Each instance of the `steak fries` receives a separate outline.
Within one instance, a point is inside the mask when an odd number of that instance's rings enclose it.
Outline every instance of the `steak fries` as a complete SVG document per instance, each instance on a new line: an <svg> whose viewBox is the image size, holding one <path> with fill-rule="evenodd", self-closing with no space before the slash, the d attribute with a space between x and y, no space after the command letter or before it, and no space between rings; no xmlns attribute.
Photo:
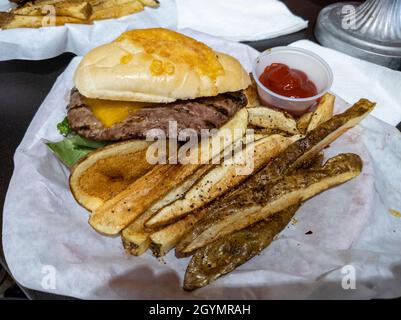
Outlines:
<svg viewBox="0 0 401 320"><path fill-rule="evenodd" d="M235 232L212 243L196 251L188 265L185 275L183 288L189 292L207 285L214 281L221 276L230 272L250 259L258 254L272 242L274 237L285 228L298 209L300 205L294 205L274 214L268 218L239 231Z"/></svg>
<svg viewBox="0 0 401 320"><path fill-rule="evenodd" d="M287 138L280 135L271 135L258 140L252 143L252 147L246 147L242 150L236 153L233 158L218 165L210 170L180 199L161 209L150 219L146 223L146 227L156 229L169 224L186 215L192 211L206 204L234 187L246 179L248 175L236 175L236 170L241 169L244 165L240 158L250 157L255 154L252 172L256 172L270 160L275 157L299 137L297 136Z"/></svg>
<svg viewBox="0 0 401 320"><path fill-rule="evenodd" d="M342 154L328 160L325 165L321 168L305 172L286 175L264 185L256 183L249 184L245 190L236 190L230 199L223 199L229 204L222 207L212 206L211 210L207 208L203 209L208 211L202 220L198 221L191 232L177 246L177 255L184 255L193 254L195 250L215 241L226 235L242 229L257 222L265 219L275 213L285 209L290 206L299 204L324 191L347 181L359 175L362 168L362 162L358 155L350 154Z"/></svg>
<svg viewBox="0 0 401 320"><path fill-rule="evenodd" d="M270 244L274 236L284 228L302 203L317 194L347 181L359 175L362 168L362 160L355 154L341 154L330 159L323 164L323 155L321 151L342 134L363 119L373 109L374 104L364 98L343 113L331 117L312 130L308 130L306 136L258 135L253 143L256 155L254 172L249 176L232 176L235 161L226 166L213 164L203 165L155 165L148 173L144 173L123 191L109 201L105 201L101 207L103 211L94 210L90 219L91 225L101 232L108 234L116 234L120 232L124 248L131 255L140 255L150 249L157 258L176 248L177 257L193 255L186 272L184 283L184 290L193 290L206 285L250 259ZM246 149L238 149L232 158L244 153ZM92 157L89 156L75 167L81 166ZM309 117L308 127L317 111ZM112 146L98 152L107 152ZM124 143L114 145L121 148ZM219 156L223 158L224 150ZM326 117L318 117L320 121Z"/></svg>

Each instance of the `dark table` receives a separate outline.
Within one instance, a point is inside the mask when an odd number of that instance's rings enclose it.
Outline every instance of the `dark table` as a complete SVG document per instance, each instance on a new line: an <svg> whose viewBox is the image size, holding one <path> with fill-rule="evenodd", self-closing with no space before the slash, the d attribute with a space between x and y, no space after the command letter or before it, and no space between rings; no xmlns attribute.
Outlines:
<svg viewBox="0 0 401 320"><path fill-rule="evenodd" d="M16 60L0 62L0 117L1 121L0 132L0 149L1 159L0 182L0 207L3 207L6 192L13 170L13 155L35 113L50 90L56 79L64 70L74 56L70 53L66 53L54 58L38 61L32 61ZM300 16L309 21L309 28L296 33L272 39L248 43L250 45L260 51L271 47L285 45L301 39L308 39L314 41L313 29L319 11L327 5L339 1L319 0L283 0L293 13ZM21 288L30 299L63 299L68 297L45 293L25 288ZM8 270L2 249L2 245L0 242L0 263ZM2 225L2 211L0 217L0 222Z"/></svg>

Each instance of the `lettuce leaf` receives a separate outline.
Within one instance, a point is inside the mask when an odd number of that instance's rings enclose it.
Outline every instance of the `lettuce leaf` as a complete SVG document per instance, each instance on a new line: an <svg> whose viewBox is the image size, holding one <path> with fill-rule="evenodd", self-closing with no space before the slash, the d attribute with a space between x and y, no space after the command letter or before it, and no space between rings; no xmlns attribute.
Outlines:
<svg viewBox="0 0 401 320"><path fill-rule="evenodd" d="M68 119L69 118L65 117L64 120L57 124L57 128L60 133L61 134L66 137L67 136L71 133L72 133L72 130L69 124Z"/></svg>
<svg viewBox="0 0 401 320"><path fill-rule="evenodd" d="M57 128L61 134L66 137L64 139L58 142L46 142L46 144L53 153L68 167L72 167L77 161L91 152L95 150L108 144L108 142L94 141L83 137L74 132L70 127L66 117L63 121L57 124Z"/></svg>

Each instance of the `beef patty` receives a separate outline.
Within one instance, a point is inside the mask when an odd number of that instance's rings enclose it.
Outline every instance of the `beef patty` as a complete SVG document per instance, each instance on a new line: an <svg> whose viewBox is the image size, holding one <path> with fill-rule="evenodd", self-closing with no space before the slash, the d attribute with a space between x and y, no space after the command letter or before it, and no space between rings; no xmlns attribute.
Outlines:
<svg viewBox="0 0 401 320"><path fill-rule="evenodd" d="M191 100L180 100L172 103L164 104L156 104L153 106L148 106L129 114L126 119L109 127L103 126L102 122L95 117L90 107L86 105L84 98L75 87L71 92L70 101L67 114L70 126L79 134L89 139L102 141L112 141L125 140L135 138L145 138L148 131L152 129L159 129L163 130L168 138L169 121L176 121L178 134L182 129L193 129L199 136L201 133L201 129L218 129L231 119L235 114L239 110L247 105L247 98L242 90L237 92L221 94L214 97L208 97Z"/></svg>

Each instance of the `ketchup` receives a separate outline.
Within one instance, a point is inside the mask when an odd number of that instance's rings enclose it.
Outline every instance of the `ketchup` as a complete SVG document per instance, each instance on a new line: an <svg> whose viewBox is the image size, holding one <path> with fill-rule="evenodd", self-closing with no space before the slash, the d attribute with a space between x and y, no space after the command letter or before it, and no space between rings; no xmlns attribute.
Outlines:
<svg viewBox="0 0 401 320"><path fill-rule="evenodd" d="M315 85L308 77L304 72L296 69L290 69L287 65L279 63L273 63L265 68L259 79L264 86L274 92L283 96L294 98L306 98L311 97L318 94L317 89Z"/></svg>

